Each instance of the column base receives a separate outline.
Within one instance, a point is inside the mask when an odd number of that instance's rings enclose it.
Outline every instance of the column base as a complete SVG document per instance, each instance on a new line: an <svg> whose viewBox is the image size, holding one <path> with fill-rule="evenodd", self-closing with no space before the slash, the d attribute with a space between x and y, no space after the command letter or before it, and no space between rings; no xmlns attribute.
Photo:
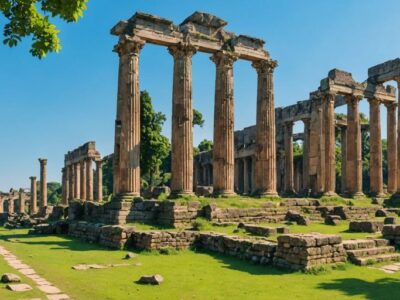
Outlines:
<svg viewBox="0 0 400 300"><path fill-rule="evenodd" d="M336 193L332 191L327 191L329 192L325 192L321 195L323 196L328 197L334 197L338 196L337 193Z"/></svg>
<svg viewBox="0 0 400 300"><path fill-rule="evenodd" d="M229 197L234 197L238 195L234 192L232 191L228 191L220 190L219 191L215 191L213 192L213 196L218 197L224 197L228 198Z"/></svg>
<svg viewBox="0 0 400 300"><path fill-rule="evenodd" d="M139 198L140 197L140 193L120 193L118 194L113 196L111 201L114 202L132 202L135 198Z"/></svg>
<svg viewBox="0 0 400 300"><path fill-rule="evenodd" d="M253 194L261 198L270 198L268 197L276 198L274 197L278 198L279 196L277 192L275 191L270 191L266 190L268 191L257 191Z"/></svg>
<svg viewBox="0 0 400 300"><path fill-rule="evenodd" d="M351 193L347 192L346 195L346 196L354 199L363 198L366 196L363 192L359 192Z"/></svg>
<svg viewBox="0 0 400 300"><path fill-rule="evenodd" d="M370 195L372 197L379 198L383 198L387 196L382 192L371 192Z"/></svg>

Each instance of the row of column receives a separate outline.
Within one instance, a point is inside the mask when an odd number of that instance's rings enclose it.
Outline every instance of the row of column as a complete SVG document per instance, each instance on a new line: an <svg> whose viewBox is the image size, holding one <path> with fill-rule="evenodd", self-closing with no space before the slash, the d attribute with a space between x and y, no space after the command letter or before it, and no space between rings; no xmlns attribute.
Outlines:
<svg viewBox="0 0 400 300"><path fill-rule="evenodd" d="M138 56L145 42L135 37L123 37L116 48L120 58L116 125L115 132L114 165L114 192L122 197L134 197L140 195L140 116L139 69ZM192 122L192 57L196 52L196 48L189 44L181 43L168 48L174 59L172 113L172 138L171 191L176 194L193 194L193 145ZM211 60L216 64L216 73L214 115L213 177L214 194L234 195L234 107L233 84L233 65L238 57L235 53L227 51L218 51L212 55ZM252 66L256 69L258 75L257 94L256 148L255 171L255 189L259 195L276 195L276 168L275 117L273 83L273 72L277 62L262 60L253 62Z"/></svg>
<svg viewBox="0 0 400 300"><path fill-rule="evenodd" d="M369 140L370 146L370 194L377 196L383 196L382 144L381 139L380 106L382 103L387 107L388 181L387 189L389 193L400 192L400 186L397 175L397 126L396 114L397 102L383 102L375 98L369 98L370 112L370 136ZM362 140L359 105L362 96L352 95L345 95L347 106L347 126L341 126L342 168L342 193L354 197L363 196L362 185ZM335 194L335 167L336 163L335 150L336 145L335 134L334 95L327 94L323 115L325 123L323 130L324 134L325 164L325 194L331 195ZM293 157L293 122L285 122L284 129L285 166L284 177L284 192L290 194L294 192ZM310 130L310 119L304 119L303 172L303 189L307 190L310 186L309 165Z"/></svg>
<svg viewBox="0 0 400 300"><path fill-rule="evenodd" d="M102 169L102 161L100 160L95 161L96 167L96 171L95 182L94 179L92 165L92 158L88 158L78 162L67 166L63 168L62 172L63 188L62 203L66 205L68 204L68 200L79 199L91 201L102 201L103 196ZM93 181L95 187L93 190Z"/></svg>

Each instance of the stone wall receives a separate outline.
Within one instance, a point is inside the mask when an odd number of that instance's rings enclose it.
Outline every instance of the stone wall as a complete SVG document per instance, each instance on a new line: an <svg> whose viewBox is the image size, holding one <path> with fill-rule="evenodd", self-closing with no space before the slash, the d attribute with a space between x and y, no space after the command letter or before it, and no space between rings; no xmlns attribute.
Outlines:
<svg viewBox="0 0 400 300"><path fill-rule="evenodd" d="M199 232L189 231L172 232L162 231L148 231L146 232L134 232L132 233L129 245L130 246L140 250L158 250L164 248L186 249L190 247L194 243L196 238L199 236Z"/></svg>
<svg viewBox="0 0 400 300"><path fill-rule="evenodd" d="M363 232L374 233L382 231L384 224L382 221L351 221L349 225L349 231L354 232Z"/></svg>
<svg viewBox="0 0 400 300"><path fill-rule="evenodd" d="M336 235L326 235L314 233L312 234L294 234L282 235L278 237L278 244L274 259L274 265L295 270L304 270L309 269L315 266L335 263L346 262L346 254L342 244L342 240L340 236Z"/></svg>
<svg viewBox="0 0 400 300"><path fill-rule="evenodd" d="M346 206L335 206L332 213L334 215L338 215L343 219L345 220L356 219L364 220L369 219L374 217L377 209L382 208L380 207L366 207Z"/></svg>
<svg viewBox="0 0 400 300"><path fill-rule="evenodd" d="M390 240L391 243L397 246L400 246L400 225L384 225L382 230L382 234L384 238Z"/></svg>

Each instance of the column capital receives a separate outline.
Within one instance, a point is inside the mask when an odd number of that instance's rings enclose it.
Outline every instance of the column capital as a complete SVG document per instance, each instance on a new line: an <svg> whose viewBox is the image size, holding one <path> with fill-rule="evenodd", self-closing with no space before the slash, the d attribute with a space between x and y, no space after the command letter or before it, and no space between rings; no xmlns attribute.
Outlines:
<svg viewBox="0 0 400 300"><path fill-rule="evenodd" d="M271 74L278 65L277 61L275 60L256 60L258 61L253 61L252 66L254 68L255 68L258 74L270 73Z"/></svg>
<svg viewBox="0 0 400 300"><path fill-rule="evenodd" d="M382 103L383 103L382 99L381 99L377 97L369 97L368 99L367 97L367 101L371 104L375 104L378 105Z"/></svg>
<svg viewBox="0 0 400 300"><path fill-rule="evenodd" d="M96 166L102 166L103 165L103 161L101 160L96 160L95 162Z"/></svg>
<svg viewBox="0 0 400 300"><path fill-rule="evenodd" d="M311 121L311 117L306 117L301 119L304 124L310 124Z"/></svg>
<svg viewBox="0 0 400 300"><path fill-rule="evenodd" d="M145 41L138 37L134 36L130 36L124 35L125 36L121 36L117 45L115 45L113 51L119 54L119 56L126 55L130 55L137 56L145 44Z"/></svg>
<svg viewBox="0 0 400 300"><path fill-rule="evenodd" d="M238 59L238 55L236 53L223 50L221 51L215 52L211 57L210 59L216 64L217 68L227 68L229 69L233 67L233 63Z"/></svg>
<svg viewBox="0 0 400 300"><path fill-rule="evenodd" d="M46 165L47 163L47 159L45 158L40 158L38 159L41 165Z"/></svg>
<svg viewBox="0 0 400 300"><path fill-rule="evenodd" d="M293 127L294 122L290 120L291 121L285 121L283 122L285 127L289 127L287 128Z"/></svg>
<svg viewBox="0 0 400 300"><path fill-rule="evenodd" d="M398 107L398 103L395 101L392 102L387 101L383 102L383 103L387 109L387 110L392 111L393 111Z"/></svg>
<svg viewBox="0 0 400 300"><path fill-rule="evenodd" d="M37 177L36 176L32 176L28 178L33 181L37 179Z"/></svg>
<svg viewBox="0 0 400 300"><path fill-rule="evenodd" d="M179 42L178 44L168 47L168 50L170 54L175 58L173 59L178 59L186 57L192 57L197 51L198 47L195 46L189 43L187 43Z"/></svg>

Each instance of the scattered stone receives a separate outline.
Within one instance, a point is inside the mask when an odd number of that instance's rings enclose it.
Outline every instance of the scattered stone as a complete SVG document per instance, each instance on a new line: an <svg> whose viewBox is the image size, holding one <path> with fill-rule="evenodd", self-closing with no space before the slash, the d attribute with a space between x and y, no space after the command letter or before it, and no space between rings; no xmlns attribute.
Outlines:
<svg viewBox="0 0 400 300"><path fill-rule="evenodd" d="M161 284L164 280L164 279L161 275L157 274L155 275L145 275L141 277L138 281L138 283L143 284L148 284L157 285Z"/></svg>
<svg viewBox="0 0 400 300"><path fill-rule="evenodd" d="M374 233L382 231L384 224L383 222L379 221L351 221L349 225L349 231L354 232L365 232Z"/></svg>
<svg viewBox="0 0 400 300"><path fill-rule="evenodd" d="M328 225L335 225L333 226L340 224L341 220L341 217L337 215L329 215L327 216L326 216L325 220L325 224Z"/></svg>
<svg viewBox="0 0 400 300"><path fill-rule="evenodd" d="M132 252L129 252L125 255L125 259L131 259L137 257L137 254L136 254Z"/></svg>
<svg viewBox="0 0 400 300"><path fill-rule="evenodd" d="M303 225L307 226L311 224L311 221L305 216L296 211L290 210L289 210L286 215L286 217L285 219L292 222L296 222L299 225Z"/></svg>
<svg viewBox="0 0 400 300"><path fill-rule="evenodd" d="M98 269L103 269L107 268L107 266L96 264L80 264L72 267L72 269L77 270L81 270Z"/></svg>
<svg viewBox="0 0 400 300"><path fill-rule="evenodd" d="M386 217L384 220L384 224L396 224L397 218L395 217Z"/></svg>
<svg viewBox="0 0 400 300"><path fill-rule="evenodd" d="M387 211L384 209L378 209L375 214L376 217L387 217L388 215Z"/></svg>
<svg viewBox="0 0 400 300"><path fill-rule="evenodd" d="M47 295L48 300L66 300L70 299L68 295L64 294L55 294L53 295Z"/></svg>
<svg viewBox="0 0 400 300"><path fill-rule="evenodd" d="M6 273L2 275L1 280L2 283L16 283L21 281L20 277L14 274L10 273Z"/></svg>
<svg viewBox="0 0 400 300"><path fill-rule="evenodd" d="M19 292L23 292L32 290L32 287L30 285L26 284L10 284L6 285L6 288L12 291Z"/></svg>
<svg viewBox="0 0 400 300"><path fill-rule="evenodd" d="M38 285L38 289L39 289L43 292L47 294L59 294L61 292L57 287L50 285Z"/></svg>

